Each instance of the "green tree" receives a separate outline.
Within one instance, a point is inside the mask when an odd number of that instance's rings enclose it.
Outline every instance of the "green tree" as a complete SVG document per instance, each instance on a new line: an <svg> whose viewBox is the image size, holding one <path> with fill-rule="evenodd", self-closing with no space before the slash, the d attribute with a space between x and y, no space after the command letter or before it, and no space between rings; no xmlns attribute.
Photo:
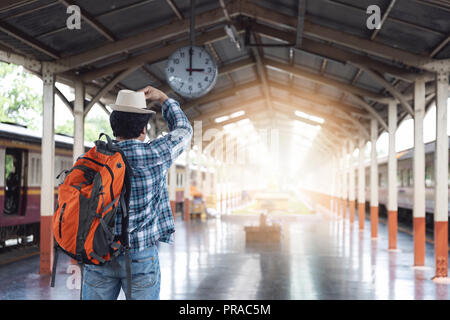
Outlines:
<svg viewBox="0 0 450 320"><path fill-rule="evenodd" d="M35 87L35 83L32 82L37 80L35 76L27 72L21 67L15 65L0 62L0 107L0 121L12 122L28 126L34 130L37 126L37 122L39 119L42 112L42 94Z"/></svg>
<svg viewBox="0 0 450 320"><path fill-rule="evenodd" d="M85 128L84 137L85 141L93 142L98 139L100 133L105 133L112 137L112 130L111 130L108 118L105 115L104 117L100 116L94 117L85 119L85 125L84 130ZM56 133L65 134L73 137L74 128L74 124L73 120L67 120L64 124L56 127L55 131Z"/></svg>

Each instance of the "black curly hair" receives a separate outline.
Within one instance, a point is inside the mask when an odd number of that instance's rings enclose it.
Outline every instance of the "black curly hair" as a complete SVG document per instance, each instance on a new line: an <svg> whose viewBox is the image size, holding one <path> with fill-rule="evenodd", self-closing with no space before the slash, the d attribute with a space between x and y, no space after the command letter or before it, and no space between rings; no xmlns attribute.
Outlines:
<svg viewBox="0 0 450 320"><path fill-rule="evenodd" d="M146 126L151 118L151 114L142 114L125 112L117 111L113 111L110 116L110 123L113 133L116 138L119 137L123 139L131 139L139 137L142 131Z"/></svg>

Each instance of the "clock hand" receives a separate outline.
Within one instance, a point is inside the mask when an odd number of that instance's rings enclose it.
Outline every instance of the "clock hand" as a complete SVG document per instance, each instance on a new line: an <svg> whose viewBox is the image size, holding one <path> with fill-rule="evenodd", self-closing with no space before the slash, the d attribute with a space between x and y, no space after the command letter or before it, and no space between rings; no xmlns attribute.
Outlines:
<svg viewBox="0 0 450 320"><path fill-rule="evenodd" d="M190 47L189 52L189 69L186 70L189 71L189 75L192 76L192 61L193 51L192 47Z"/></svg>
<svg viewBox="0 0 450 320"><path fill-rule="evenodd" d="M193 72L204 72L205 69L191 68L185 70L190 72L190 76L192 73Z"/></svg>

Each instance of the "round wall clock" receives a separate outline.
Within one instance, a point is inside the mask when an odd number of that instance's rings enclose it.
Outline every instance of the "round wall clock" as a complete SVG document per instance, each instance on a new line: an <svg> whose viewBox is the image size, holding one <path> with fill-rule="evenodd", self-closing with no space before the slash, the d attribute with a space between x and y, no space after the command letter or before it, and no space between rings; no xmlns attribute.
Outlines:
<svg viewBox="0 0 450 320"><path fill-rule="evenodd" d="M186 46L177 50L169 57L166 69L166 78L169 85L176 93L186 98L197 98L206 94L213 88L217 80L218 74L218 70L215 61L205 49L197 46Z"/></svg>

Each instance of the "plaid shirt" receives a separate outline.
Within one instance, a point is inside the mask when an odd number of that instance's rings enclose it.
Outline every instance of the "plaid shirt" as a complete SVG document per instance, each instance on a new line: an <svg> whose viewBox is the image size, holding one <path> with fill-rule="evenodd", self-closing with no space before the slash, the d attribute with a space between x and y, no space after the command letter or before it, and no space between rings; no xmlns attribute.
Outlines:
<svg viewBox="0 0 450 320"><path fill-rule="evenodd" d="M118 142L133 170L134 175L131 179L131 187L129 213L129 242L131 252L137 252L154 245L159 241L171 244L173 240L173 234L175 227L169 200L166 178L167 172L173 162L186 148L190 142L193 130L188 120L177 101L169 98L162 104L162 112L164 119L168 122L169 133L159 138L146 143L138 140L126 140ZM116 216L116 234L121 234L121 211Z"/></svg>

